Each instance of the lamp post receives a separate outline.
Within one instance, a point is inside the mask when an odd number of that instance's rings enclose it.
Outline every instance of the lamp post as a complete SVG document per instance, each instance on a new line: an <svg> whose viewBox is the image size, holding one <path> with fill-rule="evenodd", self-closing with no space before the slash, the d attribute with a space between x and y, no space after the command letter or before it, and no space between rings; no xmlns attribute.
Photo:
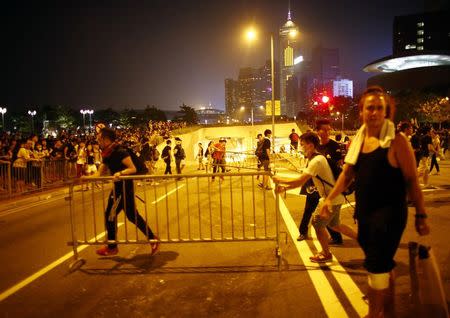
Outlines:
<svg viewBox="0 0 450 318"><path fill-rule="evenodd" d="M83 109L79 111L82 114L83 118L83 130L86 130L85 120L85 115L88 114L89 116L89 132L91 131L92 123L92 114L95 112L91 109Z"/></svg>
<svg viewBox="0 0 450 318"><path fill-rule="evenodd" d="M36 114L37 113L36 110L28 110L28 113L31 117L31 123L32 129L32 133L34 133L34 117Z"/></svg>
<svg viewBox="0 0 450 318"><path fill-rule="evenodd" d="M339 116L340 114L341 116L341 130L343 133L344 129L344 113L337 112L336 114Z"/></svg>
<svg viewBox="0 0 450 318"><path fill-rule="evenodd" d="M89 132L91 132L92 126L92 114L95 112L92 110L88 110L87 112L89 115Z"/></svg>
<svg viewBox="0 0 450 318"><path fill-rule="evenodd" d="M81 115L82 113L83 126L83 130L85 130L85 120L86 110L82 109L83 110L80 110Z"/></svg>
<svg viewBox="0 0 450 318"><path fill-rule="evenodd" d="M4 116L4 115L7 111L7 109L5 108L0 107L0 112L2 115L2 130L5 131Z"/></svg>
<svg viewBox="0 0 450 318"><path fill-rule="evenodd" d="M274 80L274 45L273 34L270 34L270 39L271 61L271 99L272 121L272 149L274 153L275 145L275 104L274 85L275 87ZM256 31L252 28L251 28L247 30L246 35L248 41L252 41L256 39ZM252 122L253 124L253 119Z"/></svg>

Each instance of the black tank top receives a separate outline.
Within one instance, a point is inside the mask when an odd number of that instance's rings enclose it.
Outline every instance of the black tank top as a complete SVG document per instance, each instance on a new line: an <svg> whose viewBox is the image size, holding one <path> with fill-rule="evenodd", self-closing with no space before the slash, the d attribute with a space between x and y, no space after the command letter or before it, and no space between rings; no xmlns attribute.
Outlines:
<svg viewBox="0 0 450 318"><path fill-rule="evenodd" d="M355 181L355 196L356 202L355 217L358 219L366 215L370 215L373 211L390 206L396 208L404 208L406 205L406 187L402 172L399 168L395 168L390 165L388 159L388 148L383 148L379 147L370 153L360 153L356 164L354 168L356 174Z"/></svg>

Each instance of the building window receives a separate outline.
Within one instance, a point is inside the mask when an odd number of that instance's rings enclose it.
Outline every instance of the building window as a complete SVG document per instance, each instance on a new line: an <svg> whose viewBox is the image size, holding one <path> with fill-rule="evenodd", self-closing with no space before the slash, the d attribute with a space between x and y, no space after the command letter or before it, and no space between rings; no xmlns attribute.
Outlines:
<svg viewBox="0 0 450 318"><path fill-rule="evenodd" d="M417 43L423 43L424 41L424 39L422 38L417 38Z"/></svg>
<svg viewBox="0 0 450 318"><path fill-rule="evenodd" d="M412 49L416 49L416 45L414 44L409 44L405 46L406 51L407 50Z"/></svg>
<svg viewBox="0 0 450 318"><path fill-rule="evenodd" d="M424 23L422 22L418 22L417 25L417 27L423 27L424 25Z"/></svg>
<svg viewBox="0 0 450 318"><path fill-rule="evenodd" d="M417 50L423 50L424 49L423 46L419 46L418 45Z"/></svg>
<svg viewBox="0 0 450 318"><path fill-rule="evenodd" d="M424 33L424 31L422 30L418 30L417 33L417 35L423 35Z"/></svg>

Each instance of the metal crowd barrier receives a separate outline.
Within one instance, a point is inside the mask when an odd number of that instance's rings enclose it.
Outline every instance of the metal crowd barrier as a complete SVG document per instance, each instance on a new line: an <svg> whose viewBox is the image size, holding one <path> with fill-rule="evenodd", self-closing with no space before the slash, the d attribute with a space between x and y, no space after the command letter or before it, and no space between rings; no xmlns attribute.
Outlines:
<svg viewBox="0 0 450 318"><path fill-rule="evenodd" d="M243 173L205 174L177 175L128 176L119 178L123 180L132 180L135 191L136 214L139 213L157 236L159 242L164 243L262 241L272 241L276 243L275 253L279 267L281 254L279 242L280 238L278 201L279 196L257 187L256 176L270 173L247 172ZM136 226L126 218L124 211L116 211L117 236L115 241L107 241L104 210L105 212L111 190L115 203L119 202L112 185L113 177L92 178L80 185L71 184L69 190L71 234L72 240L67 244L73 246L74 261L71 265L71 269L81 266L85 261L78 256L79 245L101 245L110 243L123 244L148 244L156 241L148 239L145 233L140 232ZM122 191L124 196L129 194ZM113 208L118 204L113 204Z"/></svg>
<svg viewBox="0 0 450 318"><path fill-rule="evenodd" d="M11 179L11 163L8 161L0 161L0 198L7 198L11 197L12 192Z"/></svg>
<svg viewBox="0 0 450 318"><path fill-rule="evenodd" d="M66 159L58 159L56 160L31 160L27 162L26 167L15 167L8 161L0 161L0 199L11 198L11 197L42 190L48 188L52 188L64 185L64 183L69 178L68 171L68 164Z"/></svg>
<svg viewBox="0 0 450 318"><path fill-rule="evenodd" d="M248 152L229 152L227 151L225 155L225 164L223 165L227 169L237 169L238 172L242 170L240 169L253 171L258 170L259 172L258 165L259 161L255 154ZM285 168L289 170L297 171L301 171L306 165L306 159L301 153L296 152L294 153L274 153L270 155L270 161L272 165L277 168Z"/></svg>

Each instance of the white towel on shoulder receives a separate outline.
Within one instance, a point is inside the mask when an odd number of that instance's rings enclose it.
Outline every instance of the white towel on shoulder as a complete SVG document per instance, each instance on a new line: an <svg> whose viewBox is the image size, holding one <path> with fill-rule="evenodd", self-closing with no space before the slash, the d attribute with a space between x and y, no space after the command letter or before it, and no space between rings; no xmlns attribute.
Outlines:
<svg viewBox="0 0 450 318"><path fill-rule="evenodd" d="M345 162L351 165L355 165L358 159L359 154L365 139L366 127L364 123L357 132L350 145L349 149L345 158ZM385 119L383 125L381 129L379 138L380 142L380 146L383 148L388 148L395 137L395 126L393 122L389 119Z"/></svg>

